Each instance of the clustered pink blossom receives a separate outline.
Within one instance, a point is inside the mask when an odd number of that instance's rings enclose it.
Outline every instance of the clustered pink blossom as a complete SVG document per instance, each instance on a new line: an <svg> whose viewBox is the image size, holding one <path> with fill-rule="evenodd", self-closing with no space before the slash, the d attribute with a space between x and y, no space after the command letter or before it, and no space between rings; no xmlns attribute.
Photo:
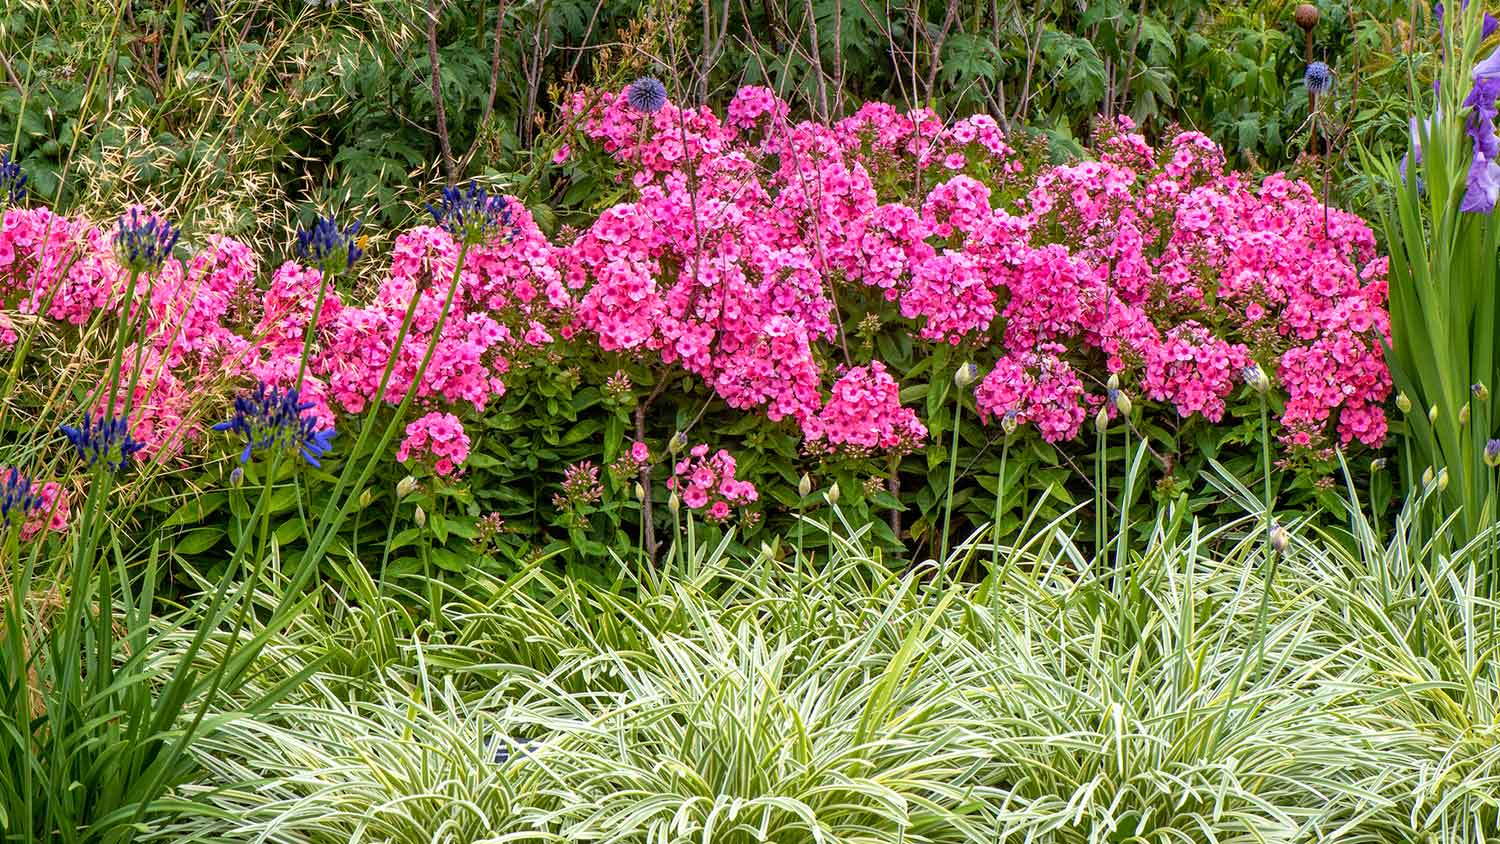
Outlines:
<svg viewBox="0 0 1500 844"><path fill-rule="evenodd" d="M34 515L22 525L20 535L23 540L28 540L44 531L59 533L67 531L70 519L68 492L57 482L46 482L41 485L37 492L41 502Z"/></svg>
<svg viewBox="0 0 1500 844"><path fill-rule="evenodd" d="M852 367L833 385L831 397L817 415L804 427L809 443L826 445L830 449L869 453L884 451L904 452L912 450L926 438L927 430L912 410L900 405L898 384L881 362L875 361L865 367Z"/></svg>
<svg viewBox="0 0 1500 844"><path fill-rule="evenodd" d="M1057 343L1043 343L1038 351L1013 354L1001 359L976 388L976 404L983 419L988 422L992 416L1011 419L1017 424L1033 424L1045 441L1054 442L1070 439L1076 435L1087 414L1084 404L1085 390L1077 374L1059 355L1066 350Z"/></svg>
<svg viewBox="0 0 1500 844"><path fill-rule="evenodd" d="M626 195L584 228L549 239L517 201L512 235L470 248L455 279L462 247L442 229L421 225L396 236L390 261L351 288L294 261L276 267L262 288L251 250L228 237L209 237L186 262L174 258L138 283L128 313L145 312L145 334L125 352L129 371L142 375L130 400L133 435L161 460L203 435L203 396L228 396L247 383L300 387L323 423L411 394L424 416L408 426L399 459L429 459L440 474L456 473L470 446L459 415L479 415L505 392L506 373L565 346L688 374L734 409L761 414L800 433L810 450L858 453L919 449L928 434L882 361L853 355L842 323L851 317L931 343L958 346L987 372L975 395L983 420L1009 419L1056 443L1077 437L1084 419L1107 403L1105 385L1111 374L1138 403L1153 402L1185 418L1223 419L1249 364L1259 364L1284 398L1279 433L1293 447L1382 442L1390 380L1380 349L1389 338L1384 262L1364 221L1321 204L1311 187L1276 174L1258 182L1225 170L1224 152L1201 133L1185 132L1154 148L1125 119L1102 126L1098 160L1042 167L983 114L946 123L931 111L873 103L832 124L791 120L787 105L767 88L747 87L737 93L722 118L707 106L640 113L620 94L581 93L567 106L578 120L568 157L600 150L615 160ZM13 347L30 318L82 326L99 312L124 307L128 276L111 250L113 229L37 208L8 208L0 226L0 347ZM733 480L729 486L682 485L689 507L725 510L755 492ZM321 287L325 296L317 326L309 325ZM415 313L407 336L397 336L409 307Z"/></svg>
<svg viewBox="0 0 1500 844"><path fill-rule="evenodd" d="M414 460L431 466L439 476L449 476L457 473L469 454L471 442L460 420L454 414L443 412L430 412L405 426L405 436L397 450L396 457L399 462L406 463Z"/></svg>
<svg viewBox="0 0 1500 844"><path fill-rule="evenodd" d="M693 510L701 511L713 522L724 522L730 518L735 508L742 508L756 501L759 496L754 483L735 478L737 466L735 459L723 448L710 455L708 444L698 444L689 449L688 456L676 462L673 468L673 475L667 482L669 488L678 494L683 504Z"/></svg>
<svg viewBox="0 0 1500 844"><path fill-rule="evenodd" d="M599 479L599 467L591 461L584 461L570 465L565 469L561 492L553 495L553 505L559 509L567 509L594 504L601 500L604 491Z"/></svg>
<svg viewBox="0 0 1500 844"><path fill-rule="evenodd" d="M572 104L585 136L615 158L636 190L560 251L559 265L575 317L568 330L589 332L608 351L655 355L704 379L729 405L795 421L810 444L890 449L919 445L925 433L886 399L870 401L865 380L888 378L878 361L849 370L825 398L836 333L836 290L852 284L891 304L921 339L1000 352L980 394L981 414L1033 425L1051 442L1073 439L1090 411L1105 404L1104 382L1114 374L1126 390L1172 407L1181 416L1221 421L1244 366L1258 360L1284 390L1283 437L1292 445L1383 440L1390 380L1379 350L1388 337L1384 273L1369 227L1352 215L1323 207L1309 186L1277 175L1257 184L1225 169L1224 153L1204 135L1187 131L1156 150L1125 120L1103 126L1100 160L1029 170L996 123L982 114L945 125L933 112L872 103L833 125L789 121L785 104L763 87L737 93L722 122L708 109L665 108L645 118L618 97L579 95Z"/></svg>
<svg viewBox="0 0 1500 844"><path fill-rule="evenodd" d="M651 450L645 442L637 440L631 443L630 447L609 466L611 475L620 480L635 476L644 468L650 465L652 458Z"/></svg>

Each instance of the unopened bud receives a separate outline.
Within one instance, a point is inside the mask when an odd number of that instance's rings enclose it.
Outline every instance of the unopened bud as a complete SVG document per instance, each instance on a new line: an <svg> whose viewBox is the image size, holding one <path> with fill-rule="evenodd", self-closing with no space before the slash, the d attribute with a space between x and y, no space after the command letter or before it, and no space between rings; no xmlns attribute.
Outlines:
<svg viewBox="0 0 1500 844"><path fill-rule="evenodd" d="M1500 439L1489 439L1486 444L1483 457L1485 464L1493 468L1500 467Z"/></svg>
<svg viewBox="0 0 1500 844"><path fill-rule="evenodd" d="M687 438L684 432L679 431L673 435L669 442L668 447L670 453L675 455L681 452L687 445Z"/></svg>
<svg viewBox="0 0 1500 844"><path fill-rule="evenodd" d="M644 502L646 495L645 487L639 482L634 483L634 492L637 502Z"/></svg>
<svg viewBox="0 0 1500 844"><path fill-rule="evenodd" d="M1126 392L1120 391L1115 395L1115 405L1116 409L1122 417L1129 417L1133 407L1131 400Z"/></svg>
<svg viewBox="0 0 1500 844"><path fill-rule="evenodd" d="M238 486L243 482L244 474L243 467L237 466L230 474L229 480L231 485Z"/></svg>
<svg viewBox="0 0 1500 844"><path fill-rule="evenodd" d="M1458 415L1458 420L1461 427L1466 426L1470 420L1471 411L1470 410L1470 405L1466 402L1461 408Z"/></svg>
<svg viewBox="0 0 1500 844"><path fill-rule="evenodd" d="M1113 391L1119 389L1120 385L1118 374L1112 373L1108 378L1106 384L1107 389Z"/></svg>
<svg viewBox="0 0 1500 844"><path fill-rule="evenodd" d="M396 486L396 494L398 499L404 499L419 489L419 483L414 476L408 475L399 481Z"/></svg>
<svg viewBox="0 0 1500 844"><path fill-rule="evenodd" d="M1387 464L1386 458L1374 458L1370 464L1370 470L1373 474L1384 470Z"/></svg>
<svg viewBox="0 0 1500 844"><path fill-rule="evenodd" d="M415 511L415 521L418 527L425 527L427 516L424 509L419 504Z"/></svg>
<svg viewBox="0 0 1500 844"><path fill-rule="evenodd" d="M1017 415L1015 411L1011 411L1006 413L1002 418L1001 425L1003 432L1008 436L1013 434L1017 428Z"/></svg>
<svg viewBox="0 0 1500 844"><path fill-rule="evenodd" d="M1101 434L1106 433L1109 423L1109 419L1108 414L1105 408L1101 407L1095 416L1094 420L1096 431Z"/></svg>
<svg viewBox="0 0 1500 844"><path fill-rule="evenodd" d="M1476 399L1482 402L1487 401L1489 397L1489 392L1486 386L1481 382L1475 382L1471 387L1471 393Z"/></svg>
<svg viewBox="0 0 1500 844"><path fill-rule="evenodd" d="M1449 474L1446 467L1439 471L1437 477L1437 487L1439 492L1445 491L1449 483Z"/></svg>
<svg viewBox="0 0 1500 844"><path fill-rule="evenodd" d="M953 378L955 386L961 389L965 389L975 382L979 376L979 367L971 361L960 366L955 373Z"/></svg>
<svg viewBox="0 0 1500 844"><path fill-rule="evenodd" d="M812 492L812 481L808 473L803 473L799 481L798 488L799 496L804 499Z"/></svg>
<svg viewBox="0 0 1500 844"><path fill-rule="evenodd" d="M1283 526L1277 525L1272 528L1269 537L1269 543L1272 550L1278 553L1284 552L1290 543L1290 536Z"/></svg>
<svg viewBox="0 0 1500 844"><path fill-rule="evenodd" d="M362 509L369 507L373 499L373 494L371 489L367 488L361 492L359 499L359 505Z"/></svg>
<svg viewBox="0 0 1500 844"><path fill-rule="evenodd" d="M668 499L668 506L670 511L675 515L680 511L681 504L681 500L678 494L674 491Z"/></svg>
<svg viewBox="0 0 1500 844"><path fill-rule="evenodd" d="M826 497L829 504L832 505L837 503L840 497L840 488L837 482L833 482L826 493Z"/></svg>
<svg viewBox="0 0 1500 844"><path fill-rule="evenodd" d="M1437 405L1433 403L1428 412L1428 418L1430 424L1434 425L1439 417L1439 409Z"/></svg>
<svg viewBox="0 0 1500 844"><path fill-rule="evenodd" d="M1264 371L1258 364L1252 363L1245 368L1244 373L1244 377L1247 384L1256 392L1263 395L1268 391L1270 386L1268 377Z"/></svg>
<svg viewBox="0 0 1500 844"><path fill-rule="evenodd" d="M1396 404L1399 410L1403 413L1410 413L1413 407L1412 400L1403 392L1399 392L1396 398Z"/></svg>
<svg viewBox="0 0 1500 844"><path fill-rule="evenodd" d="M1431 486L1435 478L1433 469L1429 466L1424 471L1421 477L1421 482L1424 489Z"/></svg>

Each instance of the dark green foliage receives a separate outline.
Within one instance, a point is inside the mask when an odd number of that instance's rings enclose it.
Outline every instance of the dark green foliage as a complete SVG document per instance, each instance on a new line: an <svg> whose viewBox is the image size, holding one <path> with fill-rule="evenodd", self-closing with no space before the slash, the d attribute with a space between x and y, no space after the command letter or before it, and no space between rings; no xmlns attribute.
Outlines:
<svg viewBox="0 0 1500 844"><path fill-rule="evenodd" d="M1203 130L1240 156L1237 165L1275 169L1291 165L1307 142L1307 102L1302 90L1304 40L1286 0L1252 2L985 2L886 6L854 0L765 0L759 3L652 4L563 0L538 5L470 0L434 0L442 118L432 95L426 3L389 0L338 3L154 0L115 4L112 17L90 4L74 0L7 10L0 33L8 77L0 87L0 142L25 164L37 195L57 207L112 217L124 202L149 198L181 219L261 243L280 243L308 205L364 218L389 231L410 222L435 184L489 172L523 186L528 204L562 213L604 198L540 176L549 149L527 152L554 125L557 101L576 84L620 85L642 71L657 74L675 99L718 101L740 84L768 84L811 114L834 117L869 99L929 104L945 115L983 111L1044 132L1057 152L1080 152L1096 113L1129 115L1155 134L1175 123ZM1401 138L1411 53L1422 64L1430 15L1391 1L1320 2L1312 52L1335 69L1333 123L1352 121L1343 145ZM1363 187L1335 157L1334 188L1360 194ZM445 127L454 160L445 160L439 135Z"/></svg>

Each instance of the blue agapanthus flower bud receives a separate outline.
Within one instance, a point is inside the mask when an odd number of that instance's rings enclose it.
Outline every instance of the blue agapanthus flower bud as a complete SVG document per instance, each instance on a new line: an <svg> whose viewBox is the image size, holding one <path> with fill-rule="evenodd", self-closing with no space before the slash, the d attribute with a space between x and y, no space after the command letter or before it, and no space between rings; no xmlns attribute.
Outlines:
<svg viewBox="0 0 1500 844"><path fill-rule="evenodd" d="M331 441L335 432L333 428L322 428L317 415L304 413L315 406L313 402L302 402L297 388L281 388L260 383L253 393L236 397L234 414L229 420L214 425L213 430L238 434L245 440L245 446L240 456L240 463L247 463L256 451L272 452L278 449L296 453L314 467L321 467L320 458L331 450Z"/></svg>
<svg viewBox="0 0 1500 844"><path fill-rule="evenodd" d="M121 217L114 240L117 257L124 266L135 272L149 272L157 270L171 254L181 234L181 230L153 214L142 214L138 208L132 208L129 214Z"/></svg>
<svg viewBox="0 0 1500 844"><path fill-rule="evenodd" d="M665 87L661 81L652 76L644 76L631 83L627 90L627 100L634 109L644 114L653 114L661 110L666 104L668 97Z"/></svg>
<svg viewBox="0 0 1500 844"><path fill-rule="evenodd" d="M444 189L439 206L427 205L438 226L446 230L457 240L472 245L483 243L497 236L508 241L516 232L509 201L499 194L490 194L472 179L465 190L452 185Z"/></svg>
<svg viewBox="0 0 1500 844"><path fill-rule="evenodd" d="M311 228L299 228L297 234L296 255L304 261L319 267L326 273L350 269L363 254L358 235L362 224L359 219L341 228L331 214L327 217L318 217Z"/></svg>
<svg viewBox="0 0 1500 844"><path fill-rule="evenodd" d="M12 160L8 153L0 153L0 195L6 205L18 205L27 197L27 177L22 170L19 163Z"/></svg>
<svg viewBox="0 0 1500 844"><path fill-rule="evenodd" d="M13 520L24 522L44 506L44 502L41 496L33 492L33 484L30 478L19 473L18 469L12 468L0 475L0 526L9 527Z"/></svg>
<svg viewBox="0 0 1500 844"><path fill-rule="evenodd" d="M108 418L101 412L96 419L93 414L85 412L79 426L62 425L59 430L68 438L80 457L90 466L101 461L108 467L117 471L123 471L138 452L144 448L144 444L135 441L129 432L129 425L126 417Z"/></svg>
<svg viewBox="0 0 1500 844"><path fill-rule="evenodd" d="M1321 61L1314 61L1307 66L1304 76L1304 82L1308 91L1316 95L1321 95L1326 93L1330 90L1332 82L1332 72L1328 65Z"/></svg>

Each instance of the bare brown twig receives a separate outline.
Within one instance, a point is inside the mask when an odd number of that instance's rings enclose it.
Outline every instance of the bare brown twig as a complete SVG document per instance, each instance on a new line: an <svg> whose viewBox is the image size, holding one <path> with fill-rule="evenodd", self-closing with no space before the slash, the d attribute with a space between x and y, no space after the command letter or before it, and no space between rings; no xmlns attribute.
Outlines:
<svg viewBox="0 0 1500 844"><path fill-rule="evenodd" d="M444 172L448 181L453 182L456 176L454 158L449 137L444 99L441 81L441 70L437 39L437 25L440 13L442 0L427 0L426 38L431 77L431 91L434 103L438 136Z"/></svg>

